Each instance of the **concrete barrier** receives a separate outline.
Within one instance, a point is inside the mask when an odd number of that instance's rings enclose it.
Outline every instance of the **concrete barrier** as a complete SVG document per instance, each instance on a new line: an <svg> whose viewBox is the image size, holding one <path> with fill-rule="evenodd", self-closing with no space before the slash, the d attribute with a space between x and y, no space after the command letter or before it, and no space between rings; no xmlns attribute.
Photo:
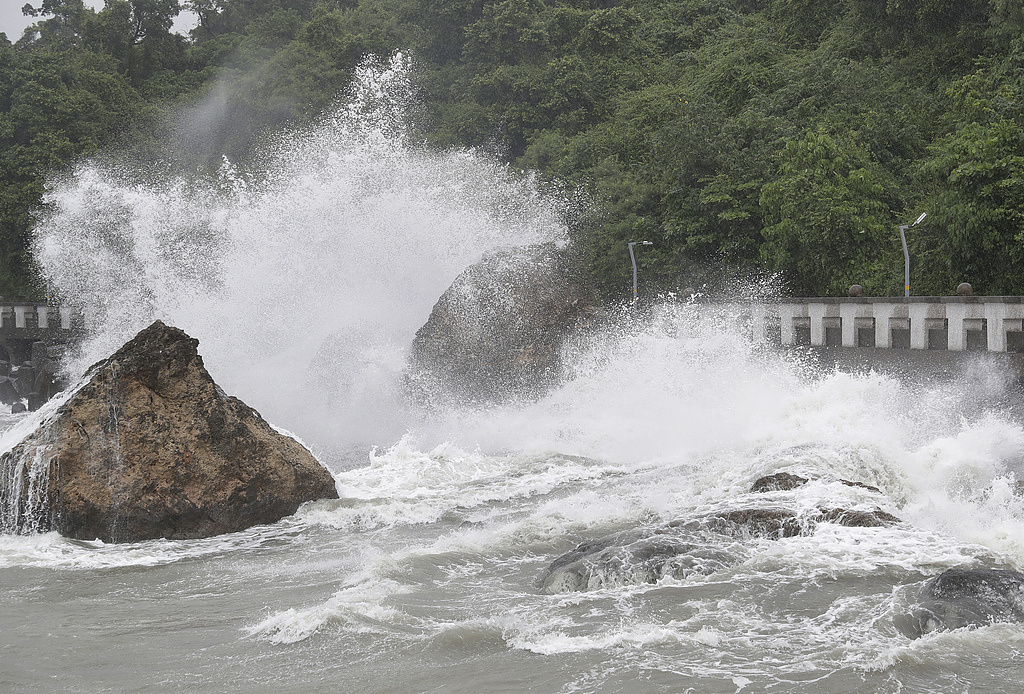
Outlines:
<svg viewBox="0 0 1024 694"><path fill-rule="evenodd" d="M746 307L754 340L779 343L785 346L796 345L924 350L1024 352L1024 297L1010 296L985 297L973 296L891 297L793 298ZM737 305L733 310L743 313L744 309Z"/></svg>

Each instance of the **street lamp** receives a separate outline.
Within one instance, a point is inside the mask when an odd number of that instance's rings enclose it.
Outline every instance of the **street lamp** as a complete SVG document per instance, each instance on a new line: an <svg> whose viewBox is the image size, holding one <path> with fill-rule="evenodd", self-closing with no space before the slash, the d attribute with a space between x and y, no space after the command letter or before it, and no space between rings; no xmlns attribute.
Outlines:
<svg viewBox="0 0 1024 694"><path fill-rule="evenodd" d="M632 265L633 279L633 306L636 306L638 301L637 286L637 269L633 247L634 245L638 244L646 246L653 244L649 241L643 241L641 242L628 242L628 247Z"/></svg>
<svg viewBox="0 0 1024 694"><path fill-rule="evenodd" d="M909 225L903 225L899 226L899 230L905 259L905 297L910 297L910 265L909 254L905 235L905 231L921 223L927 215L927 213L922 213L915 222Z"/></svg>

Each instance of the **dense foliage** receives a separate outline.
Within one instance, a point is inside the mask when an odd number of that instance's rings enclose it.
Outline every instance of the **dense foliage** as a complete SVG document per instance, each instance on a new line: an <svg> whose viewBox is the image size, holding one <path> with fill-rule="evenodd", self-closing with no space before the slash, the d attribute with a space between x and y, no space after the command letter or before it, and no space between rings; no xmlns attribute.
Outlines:
<svg viewBox="0 0 1024 694"><path fill-rule="evenodd" d="M902 253L896 228L928 210L927 223L910 231L915 293L947 294L966 280L981 294L1024 294L1024 70L1024 0L111 0L97 13L78 0L47 0L25 8L40 21L14 44L0 39L0 294L33 293L26 237L47 176L113 144L143 157L166 160L167 139L188 166L214 166L223 154L242 160L262 132L315 116L344 88L362 57L406 50L418 60L424 108L419 128L431 145L485 147L518 168L538 170L551 185L588 193L592 211L573 217L574 232L596 285L609 295L621 293L630 275L626 241L652 240L638 255L646 279L659 290L699 284L716 272L779 272L796 294L839 294L856 281L870 294L902 294ZM185 128L169 115L200 101L218 107ZM172 20L185 7L201 20L189 38L171 33Z"/></svg>

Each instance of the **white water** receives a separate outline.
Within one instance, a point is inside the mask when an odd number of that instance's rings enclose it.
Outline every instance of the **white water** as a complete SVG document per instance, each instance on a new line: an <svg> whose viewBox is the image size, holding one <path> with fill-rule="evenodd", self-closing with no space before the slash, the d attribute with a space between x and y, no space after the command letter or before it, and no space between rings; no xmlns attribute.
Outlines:
<svg viewBox="0 0 1024 694"><path fill-rule="evenodd" d="M1024 628L1002 624L908 639L892 625L922 581L950 567L1024 567L1024 500L1013 488L1024 475L1024 430L1007 405L1020 398L999 368L980 363L964 378L900 380L880 374L824 371L805 358L755 347L729 325L696 320L693 306L663 305L641 319L625 315L568 350L574 376L537 403L476 411L437 404L427 412L403 402L400 386L405 350L432 304L457 273L491 247L563 239L556 202L475 152L429 153L410 144L400 125L409 85L405 65L366 71L355 100L312 129L286 136L249 171L226 170L213 188L186 181L139 181L140 172L113 172L86 165L49 195L56 212L38 231L36 253L55 292L82 300L100 328L74 370L109 352L156 317L199 337L200 351L217 382L308 443L335 474L342 499L308 505L282 523L208 540L107 545L44 535L0 537L0 689L14 691L135 691L138 672L153 691L406 691L1014 692L1023 673ZM736 543L737 563L713 574L548 596L537 587L547 565L580 542L720 510L769 506L805 510L820 506L889 511L905 522L889 528L846 528L824 523L808 536ZM814 478L796 491L749 493L755 478L780 470ZM33 425L30 418L11 418L8 446ZM840 478L876 485L882 494L841 484Z"/></svg>
<svg viewBox="0 0 1024 694"><path fill-rule="evenodd" d="M400 56L384 69L365 66L350 98L312 127L284 135L257 155L250 169L238 170L226 162L216 181L151 180L148 171L115 170L88 163L49 193L45 202L59 210L38 229L33 248L51 293L83 304L97 335L71 369L79 373L158 317L198 338L207 367L218 383L285 428L318 432L311 439L342 445L402 432L407 415L394 390L409 342L440 294L465 267L493 248L564 239L556 202L540 194L529 176L517 176L489 158L469 151L434 153L412 143L404 129L404 115L412 106L408 61Z"/></svg>

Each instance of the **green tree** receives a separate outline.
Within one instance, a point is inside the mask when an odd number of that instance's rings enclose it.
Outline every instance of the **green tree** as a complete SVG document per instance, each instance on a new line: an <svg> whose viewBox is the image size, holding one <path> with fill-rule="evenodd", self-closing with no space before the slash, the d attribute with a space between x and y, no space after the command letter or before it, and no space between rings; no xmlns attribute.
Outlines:
<svg viewBox="0 0 1024 694"><path fill-rule="evenodd" d="M932 149L932 156L922 167L923 178L934 185L936 191L928 202L928 208L933 211L929 226L916 245L915 255L926 259L924 285L930 292L949 293L960 281L970 281L982 294L1021 294L1024 290L1024 134L1021 125L1011 119L1000 118L990 123L967 123L956 132L936 142Z"/></svg>
<svg viewBox="0 0 1024 694"><path fill-rule="evenodd" d="M891 283L886 279L887 259L892 257L894 220L892 211L901 207L892 182L855 140L818 129L807 132L802 139L789 142L781 153L777 176L762 188L760 203L765 215L763 257L773 267L785 272L793 291L801 295L843 294L850 283L862 283L870 292L885 293Z"/></svg>

